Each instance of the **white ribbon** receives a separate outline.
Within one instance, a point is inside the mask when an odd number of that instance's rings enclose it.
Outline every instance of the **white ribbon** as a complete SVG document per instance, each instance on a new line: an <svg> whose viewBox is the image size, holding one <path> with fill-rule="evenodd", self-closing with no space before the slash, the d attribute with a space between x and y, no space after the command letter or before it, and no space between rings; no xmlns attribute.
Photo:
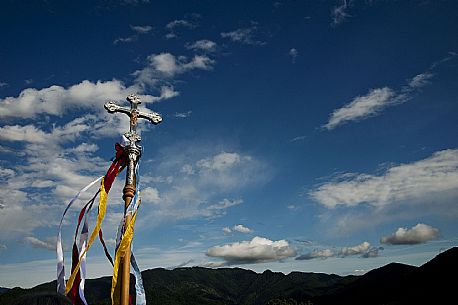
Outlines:
<svg viewBox="0 0 458 305"><path fill-rule="evenodd" d="M65 293L65 272L64 259L61 233L63 220L67 212L79 196L92 186L103 178L103 175L90 183L78 192L75 196L69 203L64 211L60 222L58 231L56 247L57 263L57 292L63 294Z"/></svg>
<svg viewBox="0 0 458 305"><path fill-rule="evenodd" d="M85 305L88 305L86 300L85 298L84 291L86 275L86 253L84 253L84 252L86 248L88 237L88 226L87 219L89 215L90 211L91 210L89 210L86 215L80 238L79 252L79 256L82 252L84 254L81 259L80 274L79 294L81 299Z"/></svg>

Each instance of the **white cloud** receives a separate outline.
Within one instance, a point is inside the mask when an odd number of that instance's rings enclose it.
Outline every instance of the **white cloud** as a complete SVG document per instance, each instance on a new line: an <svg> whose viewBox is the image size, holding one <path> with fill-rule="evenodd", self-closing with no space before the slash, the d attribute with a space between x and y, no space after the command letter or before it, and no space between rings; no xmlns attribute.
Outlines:
<svg viewBox="0 0 458 305"><path fill-rule="evenodd" d="M307 137L308 136L303 135L302 136L298 136L291 139L290 142L293 142L305 140Z"/></svg>
<svg viewBox="0 0 458 305"><path fill-rule="evenodd" d="M395 103L396 101L396 95L394 91L386 87L385 88L375 89L371 90L367 95L354 98L353 101L339 109L334 110L329 119L328 123L323 126L329 130L333 129L339 125L347 122L360 120L377 114L387 107Z"/></svg>
<svg viewBox="0 0 458 305"><path fill-rule="evenodd" d="M159 191L156 188L152 187L147 187L141 190L142 197L142 201L150 203L156 204L160 203L161 199L159 195Z"/></svg>
<svg viewBox="0 0 458 305"><path fill-rule="evenodd" d="M56 242L55 238L44 241L32 236L29 236L24 238L24 241L29 244L36 248L41 248L46 249L51 251L55 251L56 249Z"/></svg>
<svg viewBox="0 0 458 305"><path fill-rule="evenodd" d="M132 26L131 24L130 28L136 33L127 37L120 37L114 40L112 44L127 43L133 42L138 40L140 34L141 35L146 34L150 32L152 29L152 27L148 25L144 26Z"/></svg>
<svg viewBox="0 0 458 305"><path fill-rule="evenodd" d="M183 165L183 166L180 171L181 172L187 175L193 175L195 172L192 165L188 164L187 164Z"/></svg>
<svg viewBox="0 0 458 305"><path fill-rule="evenodd" d="M71 150L76 153L84 153L91 152L91 153L96 151L99 149L98 145L94 144L89 144L84 142L82 143L76 147L72 149Z"/></svg>
<svg viewBox="0 0 458 305"><path fill-rule="evenodd" d="M197 162L197 166L201 168L219 171L229 168L235 165L240 162L240 155L236 153L229 153L223 152L221 153L216 155L209 159L204 159L200 160Z"/></svg>
<svg viewBox="0 0 458 305"><path fill-rule="evenodd" d="M130 25L131 29L139 34L146 34L150 32L153 29L152 26L148 25L142 26L136 26Z"/></svg>
<svg viewBox="0 0 458 305"><path fill-rule="evenodd" d="M45 143L47 139L51 136L40 130L36 127L32 125L21 126L19 125L15 125L13 126L8 126L0 127L0 138L4 141L21 141L32 143Z"/></svg>
<svg viewBox="0 0 458 305"><path fill-rule="evenodd" d="M232 231L229 227L225 227L221 230L223 230L223 232L227 234L232 233Z"/></svg>
<svg viewBox="0 0 458 305"><path fill-rule="evenodd" d="M192 22L187 20L179 19L181 20L176 20L169 22L166 26L167 29L172 30L178 27L190 28L194 28L197 26Z"/></svg>
<svg viewBox="0 0 458 305"><path fill-rule="evenodd" d="M160 96L144 95L144 87L137 83L129 86L118 80L92 82L85 80L79 83L65 87L55 85L40 89L30 88L24 90L15 97L0 98L0 117L6 118L14 124L0 126L0 139L2 143L15 142L13 150L5 146L0 146L2 153L22 158L17 160L13 171L6 161L0 167L0 191L9 194L8 201L0 198L0 240L5 240L31 237L35 229L56 225L64 206L80 189L98 176L103 175L110 163L106 155L104 160L96 155L98 147L94 142L100 138L116 136L125 132L128 125L128 116L108 115L102 105L109 100L124 100L127 95L136 92L145 103L168 99L178 95L171 85L162 83L154 88L160 90ZM193 202L194 215L224 215L225 210L214 202L222 201L224 195L217 199L199 195L200 200L210 200L200 207L198 202ZM205 58L196 57L188 61L181 56L178 60L179 73L196 69L207 69ZM144 190L145 201L161 205L162 195L156 187L147 186ZM171 198L172 189L167 190L168 197L166 203L174 202L185 195L186 185L180 185L183 189L178 196ZM81 196L81 201L90 199L97 186ZM86 114L80 117L72 118L72 114L89 109L93 114ZM112 189L122 189L122 182L116 181ZM30 119L23 126L15 123L19 119ZM164 182L170 185L173 181L169 174ZM38 245L37 241L32 238L27 238L26 241ZM107 219L113 218L114 212L110 210ZM206 209L213 204L213 210ZM171 210L177 207L172 204ZM238 201L228 201L234 204Z"/></svg>
<svg viewBox="0 0 458 305"><path fill-rule="evenodd" d="M177 112L173 115L177 118L187 118L191 116L192 112L193 111L189 111L180 113Z"/></svg>
<svg viewBox="0 0 458 305"><path fill-rule="evenodd" d="M210 40L199 40L192 43L188 43L184 46L188 49L194 50L197 51L211 52L215 52L217 48L217 44L214 42Z"/></svg>
<svg viewBox="0 0 458 305"><path fill-rule="evenodd" d="M332 25L336 26L342 23L349 17L351 17L348 13L347 11L349 7L349 3L347 3L347 0L342 0L340 5L334 6L331 11Z"/></svg>
<svg viewBox="0 0 458 305"><path fill-rule="evenodd" d="M424 243L428 241L436 238L439 234L439 230L431 226L424 224L420 223L409 229L407 228L399 228L392 234L388 236L381 237L381 243L398 245L401 244L415 244Z"/></svg>
<svg viewBox="0 0 458 305"><path fill-rule="evenodd" d="M273 241L266 238L256 236L250 241L237 242L220 246L211 247L207 251L206 256L222 258L225 260L224 264L226 265L243 264L256 263L279 260L285 259L296 255L296 251L289 245L288 241L284 240Z"/></svg>
<svg viewBox="0 0 458 305"><path fill-rule="evenodd" d="M179 20L175 20L168 23L165 27L165 29L169 31L165 36L166 39L172 39L178 37L176 33L180 28L183 29L192 29L197 27L197 22L193 21L181 19ZM198 17L196 16L191 16L194 17Z"/></svg>
<svg viewBox="0 0 458 305"><path fill-rule="evenodd" d="M369 258L378 257L379 255L379 251L385 249L382 247L370 247L367 251L362 254L361 257L365 258Z"/></svg>
<svg viewBox="0 0 458 305"><path fill-rule="evenodd" d="M236 152L225 153L227 152L214 153L214 143L204 143L194 140L191 145L183 143L168 147L158 153L154 171L159 177L148 179L155 184L160 194L161 201L152 209L147 211L145 217L149 220L141 226L149 226L167 222L172 222L184 219L193 219L199 217L210 219L222 217L245 201L237 195L245 188L268 181L271 176L268 166L253 157Z"/></svg>
<svg viewBox="0 0 458 305"><path fill-rule="evenodd" d="M377 257L379 251L383 248L371 247L369 242L366 241L356 246L346 246L341 248L340 250L336 251L330 249L326 249L318 250L316 249L308 253L296 257L296 260L309 260L318 258L325 259L338 256L343 257L358 255L363 258Z"/></svg>
<svg viewBox="0 0 458 305"><path fill-rule="evenodd" d="M173 86L161 86L161 91L160 96L155 100L157 101L169 99L175 97L179 95L179 92L178 92L174 90Z"/></svg>
<svg viewBox="0 0 458 305"><path fill-rule="evenodd" d="M366 95L356 97L349 103L338 109L334 110L331 114L327 123L322 126L328 130L331 130L342 124L352 121L359 121L378 114L388 107L406 102L413 98L414 94L420 91L420 89L431 83L431 80L434 76L434 70L440 65L454 58L457 54L449 54L448 56L432 64L426 71L415 76L409 80L407 84L402 87L397 92L387 87L379 88L370 90Z"/></svg>
<svg viewBox="0 0 458 305"><path fill-rule="evenodd" d="M366 241L360 244L360 245L348 247L342 247L339 253L342 256L348 256L362 254L366 253L371 248L369 242Z"/></svg>
<svg viewBox="0 0 458 305"><path fill-rule="evenodd" d="M207 207L207 210L211 212L212 214L215 213L219 213L220 210L224 211L228 208L243 203L243 201L242 199L230 200L226 198L223 199L223 200L215 204L213 204Z"/></svg>
<svg viewBox="0 0 458 305"><path fill-rule="evenodd" d="M118 80L92 82L86 80L66 88L56 85L41 89L29 88L25 89L16 97L7 97L0 100L0 117L21 118L35 118L39 115L47 114L48 115L61 116L70 110L81 109L90 109L100 113L105 113L103 106L108 100L124 100L129 94L137 94L144 103L149 103L169 99L180 95L171 85L160 85L160 96L144 95L145 85L155 85L160 81L195 69L208 70L212 69L214 61L205 56L194 56L189 62L183 57L176 58L167 52L157 55L150 55L148 59L150 64L143 69L133 73L136 77L136 83L128 87L122 82Z"/></svg>
<svg viewBox="0 0 458 305"><path fill-rule="evenodd" d="M33 230L39 227L54 225L57 221L63 204L76 194L78 190L99 175L103 174L103 170L107 167L108 162L92 154L98 149L96 145L85 141L74 147L69 147L69 142L75 142L79 137L87 139L94 118L90 115L83 118L77 118L62 126L53 125L50 131L46 132L31 124L24 126L8 126L0 127L0 140L5 141L14 141L20 144L24 153L21 157L21 162L15 166L14 175L6 175L11 170L7 168L2 170L2 183L0 187L0 192L9 192L9 201L0 200L4 207L0 216L0 238L15 238L22 235L30 235ZM84 194L81 199L85 199L90 195ZM43 192L44 187L48 190Z"/></svg>
<svg viewBox="0 0 458 305"><path fill-rule="evenodd" d="M0 252L7 250L7 246L3 244L0 244Z"/></svg>
<svg viewBox="0 0 458 305"><path fill-rule="evenodd" d="M63 115L67 111L73 109L92 109L104 112L103 105L107 100L124 100L129 94L142 92L141 88L135 85L127 87L119 80L93 82L85 80L80 83L66 88L60 86L54 85L47 88L39 89L29 88L25 89L16 97L7 97L0 100L0 117L34 118L38 115L45 114L59 116ZM147 102L157 98L149 95L142 95L143 100Z"/></svg>
<svg viewBox="0 0 458 305"><path fill-rule="evenodd" d="M114 45L121 43L128 43L133 42L138 40L138 35L130 35L132 36L124 37L120 37L116 38L113 42Z"/></svg>
<svg viewBox="0 0 458 305"><path fill-rule="evenodd" d="M248 234L248 233L252 233L253 231L253 230L240 224L233 226L233 230L238 232Z"/></svg>
<svg viewBox="0 0 458 305"><path fill-rule="evenodd" d="M7 87L8 85L8 83L4 82L0 82L0 88Z"/></svg>
<svg viewBox="0 0 458 305"><path fill-rule="evenodd" d="M324 259L335 256L335 254L332 250L328 249L325 249L321 250L315 250L311 252L296 257L296 260L308 260L318 258Z"/></svg>
<svg viewBox="0 0 458 305"><path fill-rule="evenodd" d="M176 57L169 53L162 53L158 54L151 54L148 58L148 65L143 69L135 71L133 74L136 78L136 82L143 85L155 85L159 80L171 78L183 73L197 69L204 70L212 70L215 61L204 55L196 55L190 60L183 56Z"/></svg>
<svg viewBox="0 0 458 305"><path fill-rule="evenodd" d="M177 35L175 33L171 32L169 34L168 32L165 36L166 39L172 39L177 37Z"/></svg>
<svg viewBox="0 0 458 305"><path fill-rule="evenodd" d="M458 150L454 149L450 149L437 152L425 159L411 163L393 166L387 169L383 175L376 176L365 174L344 174L340 181L326 183L320 186L316 189L310 192L311 197L323 205L328 208L333 208L339 205L350 206L354 206L365 203L378 207L382 207L391 203L424 198L430 198L434 195L436 196L458 189Z"/></svg>
<svg viewBox="0 0 458 305"><path fill-rule="evenodd" d="M299 53L297 49L295 48L291 48L288 53L288 54L291 58L292 62L295 63L295 61Z"/></svg>
<svg viewBox="0 0 458 305"><path fill-rule="evenodd" d="M409 83L408 86L414 89L423 87L430 83L430 80L433 78L434 74L430 72L426 72L419 74L412 78Z"/></svg>
<svg viewBox="0 0 458 305"><path fill-rule="evenodd" d="M255 26L251 26L253 27L245 28L240 28L233 31L227 32L223 32L221 33L221 37L230 39L231 41L240 43L248 45L264 45L265 43L254 38L255 32L257 31L257 27Z"/></svg>

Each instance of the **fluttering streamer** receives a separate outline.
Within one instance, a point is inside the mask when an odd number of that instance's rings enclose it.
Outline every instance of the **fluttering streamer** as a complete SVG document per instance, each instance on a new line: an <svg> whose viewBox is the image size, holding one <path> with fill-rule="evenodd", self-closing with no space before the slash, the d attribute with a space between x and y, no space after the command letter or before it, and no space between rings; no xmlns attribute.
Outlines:
<svg viewBox="0 0 458 305"><path fill-rule="evenodd" d="M89 249L98 235L106 256L113 266L113 274L111 296L113 305L119 304L119 300L113 292L120 287L118 279L120 262L127 252L132 243L135 222L139 205L141 201L139 189L139 178L136 182L136 191L135 196L126 210L126 214L133 217L128 227L125 227L125 218L122 219L118 230L115 253L116 253L114 262L104 242L101 226L106 213L108 193L115 179L118 175L126 166L124 150L124 145L116 143L116 156L113 161L105 176L99 177L80 190L69 203L64 211L59 225L56 250L57 256L57 291L62 294L67 294L74 305L88 305L87 301L84 294L86 275L86 255ZM83 207L79 213L77 223L72 250L72 272L67 282L65 280L65 271L63 250L62 243L62 226L63 220L68 210L81 195L100 180L100 188L92 198ZM140 271L133 252L131 252L131 264L133 273L135 277L136 305L146 305L146 298ZM88 222L94 201L99 194L99 199L97 219L94 228L89 238L89 229ZM135 171L138 177L139 164L136 164ZM78 234L81 223L83 224L80 234Z"/></svg>

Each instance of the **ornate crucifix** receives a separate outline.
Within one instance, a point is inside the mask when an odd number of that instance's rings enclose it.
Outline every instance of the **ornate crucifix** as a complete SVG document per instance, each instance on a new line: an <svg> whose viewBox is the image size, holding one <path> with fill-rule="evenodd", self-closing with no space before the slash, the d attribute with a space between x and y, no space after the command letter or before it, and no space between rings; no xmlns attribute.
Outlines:
<svg viewBox="0 0 458 305"><path fill-rule="evenodd" d="M133 94L126 98L131 104L130 108L120 106L113 102L107 102L104 106L106 110L110 113L120 112L126 114L130 117L130 130L123 135L129 140L129 144L125 148L128 158L126 178L125 186L123 190L123 198L125 202L124 217L125 215L125 227L126 229L131 220L132 216L127 210L136 192L136 188L135 184L136 180L135 167L141 156L141 148L137 143L142 139L136 132L138 118L148 119L152 124L156 125L162 122L162 118L158 113L154 112L148 113L139 111L137 107L141 102L140 98ZM130 244L128 250L122 261L121 292L121 305L129 305L130 270Z"/></svg>

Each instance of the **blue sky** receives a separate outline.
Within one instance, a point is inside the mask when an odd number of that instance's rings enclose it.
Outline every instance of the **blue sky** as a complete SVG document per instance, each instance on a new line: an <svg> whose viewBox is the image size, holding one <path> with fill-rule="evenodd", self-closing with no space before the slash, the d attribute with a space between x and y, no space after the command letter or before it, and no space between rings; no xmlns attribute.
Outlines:
<svg viewBox="0 0 458 305"><path fill-rule="evenodd" d="M236 266L261 272L265 270L360 274L393 261L419 265L458 243L458 83L458 4L453 1L143 1L4 1L0 15L0 188L4 195L0 202L0 287L30 287L55 278L55 241L58 222L66 205L79 189L107 171L116 143L128 128L128 118L106 114L102 104L111 99L123 104L128 93L140 94L144 108L162 113L163 122L156 127L140 122L144 151L140 166L143 203L138 217L133 247L142 270L155 267L198 266ZM116 227L122 214L122 178L111 189L107 217L103 224L104 235L112 250ZM108 276L112 270L97 242L88 255L88 277ZM63 233L67 264L77 210L97 189L90 189L66 218Z"/></svg>

